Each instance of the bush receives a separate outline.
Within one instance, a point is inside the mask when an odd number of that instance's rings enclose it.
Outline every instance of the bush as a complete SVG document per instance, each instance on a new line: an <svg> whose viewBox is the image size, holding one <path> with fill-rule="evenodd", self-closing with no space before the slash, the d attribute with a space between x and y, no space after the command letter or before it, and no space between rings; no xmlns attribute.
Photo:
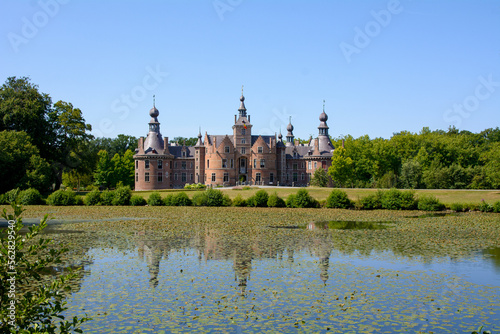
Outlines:
<svg viewBox="0 0 500 334"><path fill-rule="evenodd" d="M57 190L48 196L47 201L46 201L48 205L57 206L64 206L77 205L78 203L77 197L75 193L71 190Z"/></svg>
<svg viewBox="0 0 500 334"><path fill-rule="evenodd" d="M223 206L227 207L232 205L232 201L230 197L228 196L230 195L225 194L223 197Z"/></svg>
<svg viewBox="0 0 500 334"><path fill-rule="evenodd" d="M99 190L95 189L91 191L85 196L84 202L86 204L84 205L91 206L99 205L101 200L101 194Z"/></svg>
<svg viewBox="0 0 500 334"><path fill-rule="evenodd" d="M6 199L6 195L4 194L0 194L0 205L5 204L7 204Z"/></svg>
<svg viewBox="0 0 500 334"><path fill-rule="evenodd" d="M19 192L18 199L20 204L25 205L33 205L42 204L43 202L42 197L40 193L37 189L31 188Z"/></svg>
<svg viewBox="0 0 500 334"><path fill-rule="evenodd" d="M206 185L199 183L194 183L192 184L185 184L184 189L205 189L206 187Z"/></svg>
<svg viewBox="0 0 500 334"><path fill-rule="evenodd" d="M162 205L167 206L174 206L174 194L170 194L172 193L168 194L162 199Z"/></svg>
<svg viewBox="0 0 500 334"><path fill-rule="evenodd" d="M296 196L295 194L291 194L287 197L286 202L286 207L290 208L294 208L296 207L295 204L295 200Z"/></svg>
<svg viewBox="0 0 500 334"><path fill-rule="evenodd" d="M79 195L77 195L75 199L75 204L73 205L84 205L84 197Z"/></svg>
<svg viewBox="0 0 500 334"><path fill-rule="evenodd" d="M280 197L278 196L276 192L275 193L270 195L267 202L267 206L270 207L285 207L286 205L285 201Z"/></svg>
<svg viewBox="0 0 500 334"><path fill-rule="evenodd" d="M246 205L249 207L256 207L256 205L255 196L251 196L246 199Z"/></svg>
<svg viewBox="0 0 500 334"><path fill-rule="evenodd" d="M417 201L414 196L414 191L401 191L397 189L393 188L388 191L384 192L381 199L382 208L390 210L411 210L417 208Z"/></svg>
<svg viewBox="0 0 500 334"><path fill-rule="evenodd" d="M151 193L147 201L147 204L150 206L162 206L164 203L159 192L155 192Z"/></svg>
<svg viewBox="0 0 500 334"><path fill-rule="evenodd" d="M294 207L301 208L314 208L319 207L319 203L312 197L311 197L306 189L302 188L296 193L294 201Z"/></svg>
<svg viewBox="0 0 500 334"><path fill-rule="evenodd" d="M222 191L214 189L208 189L205 193L207 197L206 205L209 206L215 206L213 207L223 206L224 204L223 194Z"/></svg>
<svg viewBox="0 0 500 334"><path fill-rule="evenodd" d="M206 192L202 192L204 193L198 193L194 195L193 194L192 201L193 205L196 206L206 206L208 198L207 197Z"/></svg>
<svg viewBox="0 0 500 334"><path fill-rule="evenodd" d="M357 205L358 208L362 210L370 210L381 209L382 207L382 201L383 193L382 191L378 191L374 194L372 194L367 196L360 199Z"/></svg>
<svg viewBox="0 0 500 334"><path fill-rule="evenodd" d="M102 204L100 205L109 206L113 205L114 193L114 191L113 191L106 190L101 193L101 198L100 202Z"/></svg>
<svg viewBox="0 0 500 334"><path fill-rule="evenodd" d="M342 190L336 189L331 192L326 201L326 207L329 208L339 208L346 209L352 207L353 205L352 201L349 199L347 193Z"/></svg>
<svg viewBox="0 0 500 334"><path fill-rule="evenodd" d="M483 199L478 207L478 210L482 212L491 212L493 211L493 207L487 203L486 203Z"/></svg>
<svg viewBox="0 0 500 334"><path fill-rule="evenodd" d="M253 189L249 186L244 186L243 185L242 190L250 190Z"/></svg>
<svg viewBox="0 0 500 334"><path fill-rule="evenodd" d="M453 211L457 212L461 212L465 211L465 209L464 204L460 203L453 203L450 205L450 209Z"/></svg>
<svg viewBox="0 0 500 334"><path fill-rule="evenodd" d="M418 208L419 210L430 211L440 211L444 209L445 209L445 205L440 202L435 196L429 195L425 195L421 197L420 197L418 201Z"/></svg>
<svg viewBox="0 0 500 334"><path fill-rule="evenodd" d="M4 202L5 204L9 204L16 201L17 198L19 194L20 190L19 188L16 188L9 191L4 194Z"/></svg>
<svg viewBox="0 0 500 334"><path fill-rule="evenodd" d="M498 213L500 213L500 201L498 201L494 203L493 206L493 212Z"/></svg>
<svg viewBox="0 0 500 334"><path fill-rule="evenodd" d="M261 189L262 190L258 190L253 197L254 197L254 206L259 207L267 207L267 203L269 196L267 192L265 190Z"/></svg>
<svg viewBox="0 0 500 334"><path fill-rule="evenodd" d="M236 207L242 207L247 206L247 204L245 200L244 200L240 194L238 194L234 199L232 202L232 205Z"/></svg>
<svg viewBox="0 0 500 334"><path fill-rule="evenodd" d="M170 205L179 206L190 206L192 205L192 201L191 200L185 192L180 192L173 196L171 202L172 200L172 204Z"/></svg>
<svg viewBox="0 0 500 334"><path fill-rule="evenodd" d="M132 195L130 199L130 205L135 206L143 206L147 204L147 202L142 196L138 195Z"/></svg>
<svg viewBox="0 0 500 334"><path fill-rule="evenodd" d="M119 186L121 187L117 187L114 191L114 195L112 201L112 205L117 206L126 206L130 204L131 192L131 190L129 186Z"/></svg>

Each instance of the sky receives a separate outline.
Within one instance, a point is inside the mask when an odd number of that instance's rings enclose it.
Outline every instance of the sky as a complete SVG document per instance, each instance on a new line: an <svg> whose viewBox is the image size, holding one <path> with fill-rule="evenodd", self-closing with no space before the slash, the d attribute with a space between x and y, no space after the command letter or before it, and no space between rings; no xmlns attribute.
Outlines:
<svg viewBox="0 0 500 334"><path fill-rule="evenodd" d="M255 134L285 133L291 115L295 137L305 139L318 134L319 116L325 105L331 137L351 135L390 138L393 133L403 131L419 132L424 127L447 130L451 126L475 132L500 125L500 1L496 0L399 0L374 0L368 1L340 0L191 0L134 1L130 0L39 0L0 0L0 82L12 76L26 76L55 102L63 100L82 110L85 121L93 126L92 134L99 137L113 137L123 134L139 137L147 135L150 110L155 96L163 137L195 137L199 130L213 134L231 134L243 84L246 108Z"/></svg>

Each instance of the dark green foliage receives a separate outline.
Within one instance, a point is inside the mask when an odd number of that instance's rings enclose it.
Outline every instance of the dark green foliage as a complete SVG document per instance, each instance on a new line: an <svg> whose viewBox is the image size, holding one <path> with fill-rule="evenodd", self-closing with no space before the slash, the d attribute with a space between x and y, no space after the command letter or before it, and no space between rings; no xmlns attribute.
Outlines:
<svg viewBox="0 0 500 334"><path fill-rule="evenodd" d="M295 200L296 196L295 194L291 194L287 197L286 202L286 207L291 208L296 208L295 204Z"/></svg>
<svg viewBox="0 0 500 334"><path fill-rule="evenodd" d="M59 206L67 206L76 205L78 204L78 200L76 194L71 190L58 190L49 195L49 196L46 201L48 205Z"/></svg>
<svg viewBox="0 0 500 334"><path fill-rule="evenodd" d="M17 203L12 203L13 214L8 214L4 208L2 216L5 220L16 222L11 227L0 232L0 254L6 254L0 257L0 267L6 269L15 262L16 271L0 270L0 281L3 282L0 297L0 304L4 306L0 312L0 333L82 333L80 327L83 322L90 320L86 316L82 318L74 317L70 320L64 320L63 314L66 309L64 291L71 291L72 284L81 272L81 268L70 270L69 274L59 274L56 278L45 275L61 264L63 258L68 249L64 247L54 247L54 241L45 237L41 233L47 226L48 215L45 215L38 225L29 226L29 233L23 234L19 231L24 227L21 216L23 211L22 206ZM13 280L19 289L16 293L16 302L15 317L10 318L7 306L12 299L7 288L9 280ZM45 279L49 280L43 284L38 284ZM29 285L30 289L26 289Z"/></svg>
<svg viewBox="0 0 500 334"><path fill-rule="evenodd" d="M457 212L461 212L465 211L465 209L464 204L460 203L453 203L450 205L450 209L453 211Z"/></svg>
<svg viewBox="0 0 500 334"><path fill-rule="evenodd" d="M493 212L498 213L500 213L500 201L498 201L494 203L493 206Z"/></svg>
<svg viewBox="0 0 500 334"><path fill-rule="evenodd" d="M151 193L147 201L147 204L150 206L160 206L164 205L161 195L159 192L154 192L152 193Z"/></svg>
<svg viewBox="0 0 500 334"><path fill-rule="evenodd" d="M418 198L418 208L419 210L430 211L440 211L445 209L445 205L440 202L435 196L429 195L424 195L424 196Z"/></svg>
<svg viewBox="0 0 500 334"><path fill-rule="evenodd" d="M125 206L129 205L131 196L131 190L129 186L123 186L116 188L114 191L114 195L112 201L112 205L119 206Z"/></svg>
<svg viewBox="0 0 500 334"><path fill-rule="evenodd" d="M4 194L0 194L0 205L7 204L6 201L6 195Z"/></svg>
<svg viewBox="0 0 500 334"><path fill-rule="evenodd" d="M15 201L16 201L17 198L19 194L20 190L19 188L15 188L15 189L10 190L4 194L5 196L4 200L5 204L9 204Z"/></svg>
<svg viewBox="0 0 500 334"><path fill-rule="evenodd" d="M334 189L330 194L327 199L325 204L327 208L339 208L346 209L352 207L353 205L352 201L349 199L347 194L344 190Z"/></svg>
<svg viewBox="0 0 500 334"><path fill-rule="evenodd" d="M254 207L256 206L255 197L253 196L251 196L247 198L245 202L246 202L246 206L250 207Z"/></svg>
<svg viewBox="0 0 500 334"><path fill-rule="evenodd" d="M223 198L223 202L222 205L226 207L230 206L232 205L232 201L230 197L228 196L230 195L224 194Z"/></svg>
<svg viewBox="0 0 500 334"><path fill-rule="evenodd" d="M223 206L224 204L223 194L222 191L215 189L209 189L205 191L205 193L207 197L206 206L215 206L213 207Z"/></svg>
<svg viewBox="0 0 500 334"><path fill-rule="evenodd" d="M412 210L417 208L417 201L415 198L413 191L401 191L394 188L387 191L383 192L382 198L381 200L382 208L390 210Z"/></svg>
<svg viewBox="0 0 500 334"><path fill-rule="evenodd" d="M267 203L269 196L267 192L265 190L261 189L262 190L258 190L253 197L254 206L257 207L267 207Z"/></svg>
<svg viewBox="0 0 500 334"><path fill-rule="evenodd" d="M478 205L478 210L482 212L491 212L493 211L493 207L489 204L482 200L479 206Z"/></svg>
<svg viewBox="0 0 500 334"><path fill-rule="evenodd" d="M133 206L144 206L148 203L147 202L142 196L138 195L132 195L130 199L130 205Z"/></svg>
<svg viewBox="0 0 500 334"><path fill-rule="evenodd" d="M382 207L382 201L383 193L382 191L378 191L374 194L372 194L367 196L360 199L357 205L358 208L364 210L370 210L381 209Z"/></svg>
<svg viewBox="0 0 500 334"><path fill-rule="evenodd" d="M278 196L276 192L272 194L271 194L268 199L267 204L268 207L285 207L286 205L285 201L280 197Z"/></svg>
<svg viewBox="0 0 500 334"><path fill-rule="evenodd" d="M192 201L191 200L185 192L179 192L181 193L177 193L172 199L172 204L170 205L177 206L190 206L192 205Z"/></svg>
<svg viewBox="0 0 500 334"><path fill-rule="evenodd" d="M312 197L310 195L306 189L302 188L296 193L294 201L294 206L292 207L301 208L314 208L319 207L319 203Z"/></svg>
<svg viewBox="0 0 500 334"><path fill-rule="evenodd" d="M85 205L90 206L92 206L99 205L101 200L101 192L97 189L93 189L95 190L90 191L85 197L84 201Z"/></svg>
<svg viewBox="0 0 500 334"><path fill-rule="evenodd" d="M244 200L240 194L238 194L233 200L232 202L233 206L238 207L242 207L247 206L247 204L245 200Z"/></svg>
<svg viewBox="0 0 500 334"><path fill-rule="evenodd" d="M319 169L316 169L310 182L312 186L325 187L329 186L328 185L329 180L327 172L322 168L317 168Z"/></svg>
<svg viewBox="0 0 500 334"><path fill-rule="evenodd" d="M106 190L101 193L101 199L100 201L101 205L106 206L111 206L114 198L114 191L113 191Z"/></svg>
<svg viewBox="0 0 500 334"><path fill-rule="evenodd" d="M174 199L175 195L173 194L167 194L162 200L164 206L174 206Z"/></svg>
<svg viewBox="0 0 500 334"><path fill-rule="evenodd" d="M23 205L32 205L43 204L42 196L38 190L33 188L29 188L20 192L18 196L19 203Z"/></svg>
<svg viewBox="0 0 500 334"><path fill-rule="evenodd" d="M207 193L206 191L202 193L198 193L194 195L193 194L192 201L193 205L196 206L207 206L208 196L207 198Z"/></svg>

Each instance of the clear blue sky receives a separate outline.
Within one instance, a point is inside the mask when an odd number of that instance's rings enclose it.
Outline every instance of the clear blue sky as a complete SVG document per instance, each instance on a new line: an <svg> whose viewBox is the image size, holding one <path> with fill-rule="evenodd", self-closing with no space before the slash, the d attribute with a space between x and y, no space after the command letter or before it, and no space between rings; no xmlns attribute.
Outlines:
<svg viewBox="0 0 500 334"><path fill-rule="evenodd" d="M146 136L153 93L160 113L161 130L164 136L197 136L199 126L210 134L229 134L239 105L240 89L243 84L246 105L255 133L270 134L284 130L291 114L295 137L306 138L317 135L318 118L325 99L331 136L347 135L389 138L393 133L405 130L417 132L426 126L432 129L446 129L451 125L475 132L500 125L500 0L456 1L422 1L416 0L382 1L274 1L254 0L152 1L0 0L0 79L3 83L8 76L29 76L42 92L50 94L54 102L64 100L81 109L96 136L114 137L121 133L136 136Z"/></svg>

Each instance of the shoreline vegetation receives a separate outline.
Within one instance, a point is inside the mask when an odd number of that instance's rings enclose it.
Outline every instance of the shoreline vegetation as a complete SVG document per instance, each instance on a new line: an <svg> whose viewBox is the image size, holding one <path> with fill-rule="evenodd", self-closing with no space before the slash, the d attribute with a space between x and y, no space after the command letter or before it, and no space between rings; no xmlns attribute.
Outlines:
<svg viewBox="0 0 500 334"><path fill-rule="evenodd" d="M391 210L412 210L435 211L451 210L457 212L477 211L488 212L500 212L500 190L429 190L371 189L331 188L309 187L305 188L283 187L252 187L248 186L228 188L200 189L200 187L194 187L183 189L147 191L133 191L127 186L120 186L113 190L100 191L96 189L89 192L75 192L69 189L56 191L45 198L35 189L20 190L16 189L0 195L0 204L7 204L17 199L23 205L72 206L76 205L97 206L206 206L265 207L312 208L334 208L364 210L386 209Z"/></svg>

